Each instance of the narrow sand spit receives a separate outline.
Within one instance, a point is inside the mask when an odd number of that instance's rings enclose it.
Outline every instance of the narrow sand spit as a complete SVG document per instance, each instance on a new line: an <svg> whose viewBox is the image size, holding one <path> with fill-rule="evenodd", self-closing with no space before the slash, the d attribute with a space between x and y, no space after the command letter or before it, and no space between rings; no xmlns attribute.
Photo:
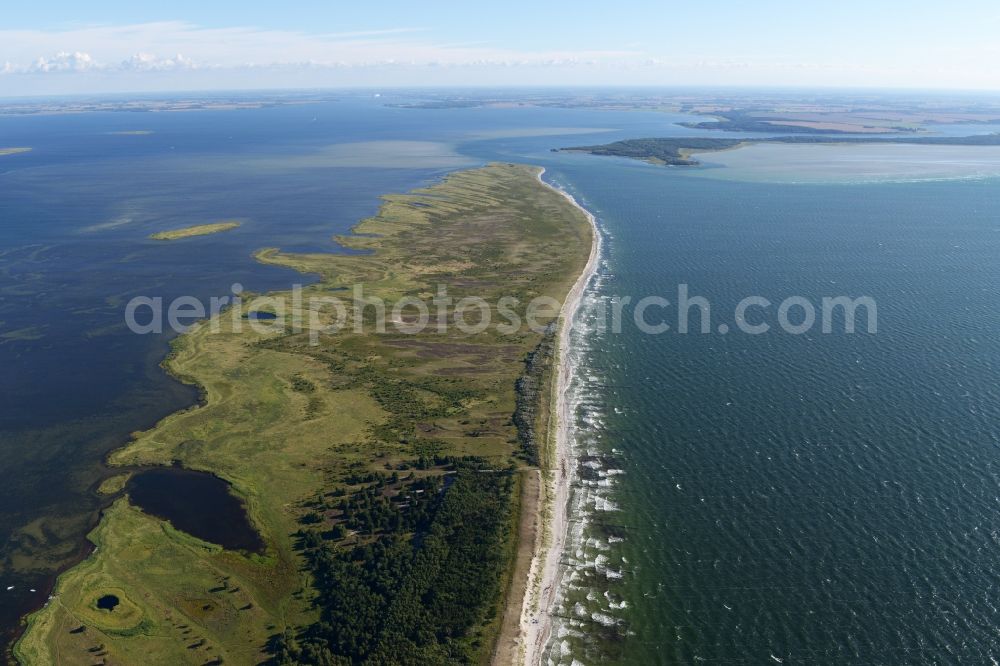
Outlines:
<svg viewBox="0 0 1000 666"><path fill-rule="evenodd" d="M542 169L538 175L539 181L558 192L584 213L594 230L589 259L586 266L567 296L562 308L558 344L558 367L555 388L555 401L556 427L554 441L554 461L547 478L543 478L544 490L539 495L539 502L535 509L538 516L547 518L545 526L537 532L535 550L527 578L520 623L523 663L532 666L541 663L542 655L552 630L552 613L561 573L559 563L564 548L567 530L570 484L572 471L569 433L573 415L567 394L573 370L569 357L570 333L586 287L597 268L601 249L601 239L595 217L578 203L569 193L544 182Z"/></svg>

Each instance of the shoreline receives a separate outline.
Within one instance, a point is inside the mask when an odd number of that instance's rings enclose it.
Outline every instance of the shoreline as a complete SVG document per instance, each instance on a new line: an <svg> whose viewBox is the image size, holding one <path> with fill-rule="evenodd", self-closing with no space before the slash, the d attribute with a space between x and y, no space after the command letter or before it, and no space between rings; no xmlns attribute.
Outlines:
<svg viewBox="0 0 1000 666"><path fill-rule="evenodd" d="M128 445L131 435L122 432L122 440L101 455L100 464L103 474L89 486L88 492L100 495L102 499L96 508L81 541L74 548L72 557L67 559L66 565L55 569L36 585L41 601L20 614L16 628L0 640L4 646L0 654L11 665L21 664L16 657L15 649L30 626L30 618L45 609L57 593L58 581L65 573L78 567L94 553L95 545L88 537L99 525L119 494L101 495L99 488L106 480L124 472L130 473L141 468L125 468L112 466L108 460L114 452ZM185 386L192 386L198 390L191 403L167 414L136 422L129 432L151 430L171 414L196 408L204 403L204 395L201 387L173 374L166 365L173 352L173 342L178 336L171 336L162 346L158 345L149 353L159 359L153 364L158 374L169 380Z"/></svg>
<svg viewBox="0 0 1000 666"><path fill-rule="evenodd" d="M560 557L564 548L568 527L572 452L569 439L569 429L572 416L567 395L574 367L567 361L573 322L580 308L585 290L596 272L602 248L602 240L596 217L567 192L543 180L543 167L538 174L539 182L564 197L586 216L592 230L591 250L587 263L568 294L560 312L561 321L557 347L557 370L553 380L556 422L552 448L546 457L549 464L540 471L542 490L538 495L535 514L542 527L537 531L532 559L526 581L520 619L521 663L531 666L539 664L552 631L552 612L561 575Z"/></svg>

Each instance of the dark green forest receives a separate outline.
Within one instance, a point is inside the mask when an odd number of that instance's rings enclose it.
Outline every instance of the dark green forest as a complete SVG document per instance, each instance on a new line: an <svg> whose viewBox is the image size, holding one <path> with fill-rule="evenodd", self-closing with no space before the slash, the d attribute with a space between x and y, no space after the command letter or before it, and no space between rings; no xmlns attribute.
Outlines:
<svg viewBox="0 0 1000 666"><path fill-rule="evenodd" d="M320 621L309 627L275 636L271 645L274 665L315 664L460 664L477 662L482 649L475 630L480 623L497 617L505 568L512 554L514 475L511 469L487 469L485 460L474 458L437 458L432 470L365 474L347 479L348 485L361 486L328 494L304 517L298 540L314 581Z"/></svg>

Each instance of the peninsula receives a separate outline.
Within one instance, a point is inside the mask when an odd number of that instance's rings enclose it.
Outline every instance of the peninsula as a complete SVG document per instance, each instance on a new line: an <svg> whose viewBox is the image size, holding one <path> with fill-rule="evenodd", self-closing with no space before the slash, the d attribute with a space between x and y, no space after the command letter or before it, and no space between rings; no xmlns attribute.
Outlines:
<svg viewBox="0 0 1000 666"><path fill-rule="evenodd" d="M497 654L501 629L516 641L531 560L541 540L542 478L552 456L559 311L537 315L542 327L511 330L434 325L418 332L378 331L373 307L333 331L334 312L312 310L290 329L287 315L250 326L243 315L273 307L291 294L276 293L221 313L176 339L166 369L203 390L203 404L168 417L110 456L112 466L209 473L231 485L261 543L242 550L225 547L140 510L125 485L90 536L96 548L86 560L61 576L49 604L32 616L14 654L25 663L151 663L256 663L486 663ZM570 199L541 182L537 167L495 164L452 174L433 187L385 197L381 210L339 241L359 254L288 254L274 248L258 252L258 260L320 276L301 297L332 298L359 284L370 299L429 299L443 288L455 300L475 296L494 306L506 296L524 322L526 304L538 296L563 301L580 290L579 275L594 262L592 223Z"/></svg>

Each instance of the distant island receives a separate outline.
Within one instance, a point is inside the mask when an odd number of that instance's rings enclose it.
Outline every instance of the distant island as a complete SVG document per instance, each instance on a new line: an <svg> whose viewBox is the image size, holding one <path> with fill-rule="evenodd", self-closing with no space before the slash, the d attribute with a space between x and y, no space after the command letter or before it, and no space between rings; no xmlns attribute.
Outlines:
<svg viewBox="0 0 1000 666"><path fill-rule="evenodd" d="M164 231L155 233L150 236L150 239L170 241L191 237L207 235L219 233L234 229L242 225L240 222L231 220L214 223L198 225L172 230Z"/></svg>
<svg viewBox="0 0 1000 666"><path fill-rule="evenodd" d="M304 92L292 95L278 93L251 97L238 94L205 95L193 94L187 97L173 98L167 97L124 100L112 97L107 98L35 99L11 99L0 101L0 115L58 115L94 112L139 113L217 111L269 108L281 106L308 104L334 100L331 95L320 92Z"/></svg>
<svg viewBox="0 0 1000 666"><path fill-rule="evenodd" d="M108 135L121 136L141 136L152 135L154 132L150 130L123 130L121 131L115 131L107 132Z"/></svg>
<svg viewBox="0 0 1000 666"><path fill-rule="evenodd" d="M682 126L697 129L751 132L776 132L820 134L892 134L913 133L920 130L914 125L890 124L891 120L876 116L857 116L847 113L834 114L806 113L783 113L761 112L749 110L714 111L712 115L717 119L712 121L680 123Z"/></svg>
<svg viewBox="0 0 1000 666"><path fill-rule="evenodd" d="M29 152L33 149L29 147L12 147L10 148L0 148L0 156L4 156Z"/></svg>
<svg viewBox="0 0 1000 666"><path fill-rule="evenodd" d="M892 136L850 137L822 135L804 135L746 139L684 137L668 138L649 138L626 140L600 145L572 147L552 150L555 152L582 152L597 155L625 157L668 166L699 166L701 162L691 157L693 153L726 150L746 145L763 143L802 144L871 144L876 143L893 144L1000 146L1000 134L987 134L962 137Z"/></svg>

